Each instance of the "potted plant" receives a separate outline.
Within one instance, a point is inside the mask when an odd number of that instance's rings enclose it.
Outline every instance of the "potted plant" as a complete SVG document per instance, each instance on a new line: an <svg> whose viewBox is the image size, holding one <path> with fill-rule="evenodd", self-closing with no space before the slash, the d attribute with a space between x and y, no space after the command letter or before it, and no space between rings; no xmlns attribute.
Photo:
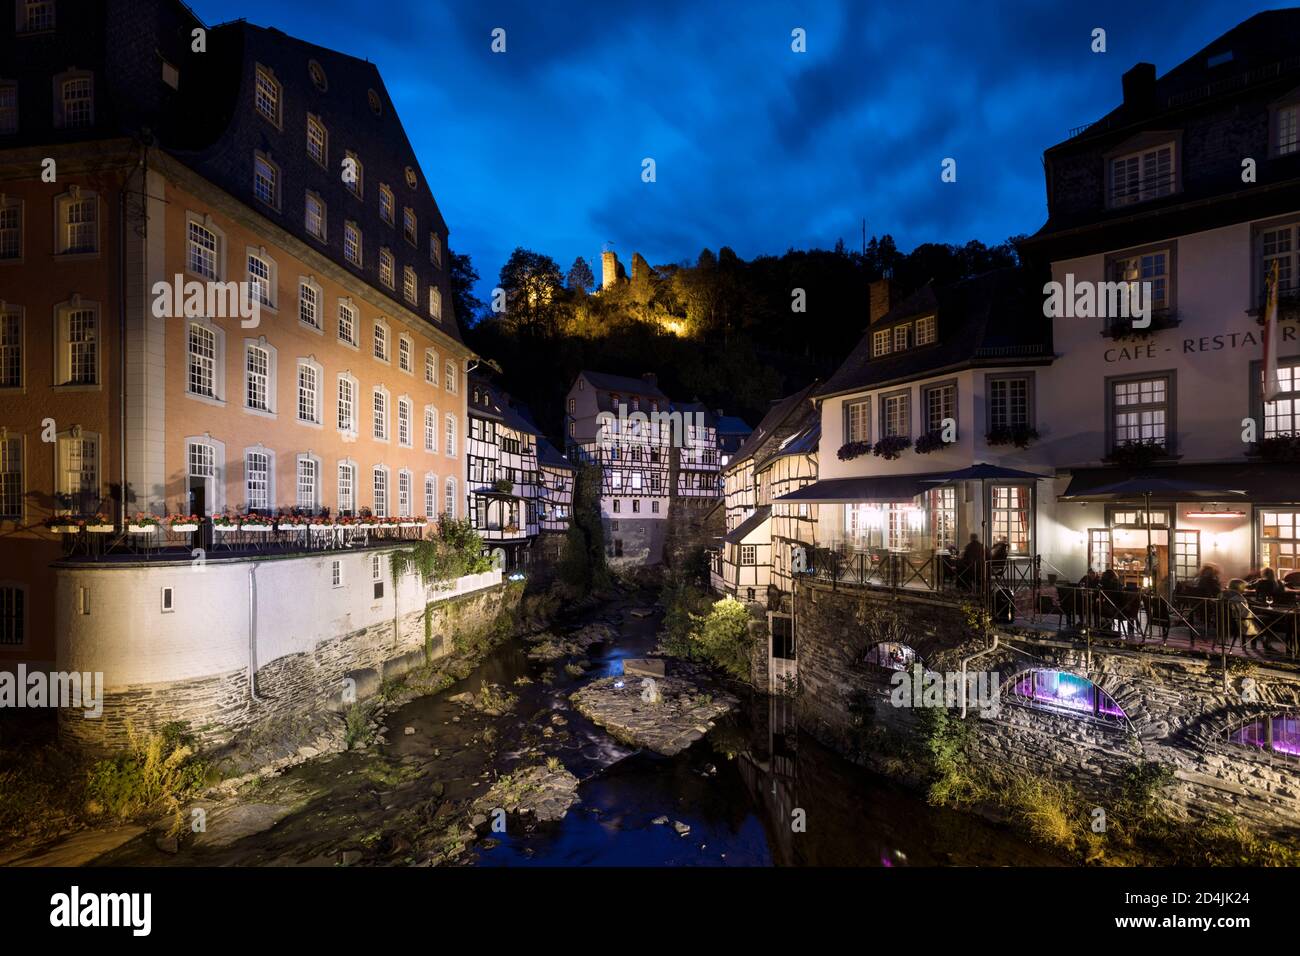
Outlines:
<svg viewBox="0 0 1300 956"><path fill-rule="evenodd" d="M944 442L941 430L933 430L917 437L914 446L915 451L919 454L927 454L942 449L946 443Z"/></svg>
<svg viewBox="0 0 1300 956"><path fill-rule="evenodd" d="M240 530L262 533L268 533L273 530L273 522L270 517L257 514L246 514L239 517L239 526Z"/></svg>
<svg viewBox="0 0 1300 956"><path fill-rule="evenodd" d="M368 530L378 526L373 516L371 509L364 507L358 512L358 517L356 525L358 528Z"/></svg>
<svg viewBox="0 0 1300 956"><path fill-rule="evenodd" d="M239 518L225 514L213 515L212 522L214 531L220 533L226 533L239 530L240 524Z"/></svg>
<svg viewBox="0 0 1300 956"><path fill-rule="evenodd" d="M986 435L986 444L991 447L1007 445L1013 445L1018 448L1024 449L1039 438L1039 433L1034 427L1023 425L1015 426L1001 426L991 429Z"/></svg>
<svg viewBox="0 0 1300 956"><path fill-rule="evenodd" d="M888 460L894 460L900 457L902 452L912 445L910 437L899 435L882 437L873 447L873 454Z"/></svg>
<svg viewBox="0 0 1300 956"><path fill-rule="evenodd" d="M1256 444L1256 451L1264 460L1279 462L1295 462L1300 461L1300 433L1292 432L1260 439Z"/></svg>
<svg viewBox="0 0 1300 956"><path fill-rule="evenodd" d="M84 521L80 521L76 515L64 514L66 515L53 515L45 520L45 527L53 533L78 533L84 525Z"/></svg>
<svg viewBox="0 0 1300 956"><path fill-rule="evenodd" d="M165 519L168 524L168 530L174 533L187 533L197 531L201 520L199 516L195 515L182 515L178 514L169 516Z"/></svg>
<svg viewBox="0 0 1300 956"><path fill-rule="evenodd" d="M1107 463L1132 468L1144 468L1149 466L1159 459L1168 456L1168 451L1163 443L1155 441L1137 441L1123 443L1115 446L1112 450L1104 459Z"/></svg>
<svg viewBox="0 0 1300 956"><path fill-rule="evenodd" d="M110 533L114 531L115 527L113 523L107 516L98 513L85 518L85 530L90 533Z"/></svg>
<svg viewBox="0 0 1300 956"><path fill-rule="evenodd" d="M870 442L855 441L853 442L847 442L838 449L837 456L841 461L850 461L869 453L873 450Z"/></svg>
<svg viewBox="0 0 1300 956"><path fill-rule="evenodd" d="M151 534L156 532L159 526L159 519L152 514L138 513L128 523L128 533L137 534Z"/></svg>

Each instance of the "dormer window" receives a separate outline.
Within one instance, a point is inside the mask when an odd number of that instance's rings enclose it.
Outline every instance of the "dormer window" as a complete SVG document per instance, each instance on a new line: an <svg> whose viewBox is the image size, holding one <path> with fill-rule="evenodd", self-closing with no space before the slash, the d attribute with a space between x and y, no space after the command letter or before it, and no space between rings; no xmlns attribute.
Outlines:
<svg viewBox="0 0 1300 956"><path fill-rule="evenodd" d="M911 323L904 323L894 327L893 332L893 351L902 351L908 349L911 327Z"/></svg>
<svg viewBox="0 0 1300 956"><path fill-rule="evenodd" d="M935 316L926 316L916 320L915 345L920 346L934 343L937 339L937 321Z"/></svg>
<svg viewBox="0 0 1300 956"><path fill-rule="evenodd" d="M1271 111L1271 139L1273 155L1278 156L1290 155L1300 152L1300 90L1296 90L1280 103L1274 105Z"/></svg>
<svg viewBox="0 0 1300 956"><path fill-rule="evenodd" d="M872 356L877 357L888 354L891 350L891 339L890 332L888 329L875 331L872 336Z"/></svg>
<svg viewBox="0 0 1300 956"><path fill-rule="evenodd" d="M1138 203L1170 195L1176 191L1175 145L1172 141L1153 147L1110 158L1109 205L1115 207Z"/></svg>

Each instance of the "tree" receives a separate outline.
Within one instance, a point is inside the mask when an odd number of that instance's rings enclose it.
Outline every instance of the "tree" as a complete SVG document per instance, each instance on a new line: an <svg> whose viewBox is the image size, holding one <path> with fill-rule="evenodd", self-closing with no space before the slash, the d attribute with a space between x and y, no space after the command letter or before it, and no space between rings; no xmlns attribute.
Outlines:
<svg viewBox="0 0 1300 956"><path fill-rule="evenodd" d="M751 642L749 632L751 617L745 605L733 598L727 597L715 603L709 612L702 616L692 615L691 640L701 656L740 680L747 680L751 675Z"/></svg>
<svg viewBox="0 0 1300 956"><path fill-rule="evenodd" d="M601 590L611 582L605 555L603 522L600 513L600 499L602 472L598 465L591 463L578 463L575 477L572 515L560 563L560 579L575 596L584 596L594 590Z"/></svg>
<svg viewBox="0 0 1300 956"><path fill-rule="evenodd" d="M474 293L474 285L480 278L479 274L473 266L469 254L451 253L449 257L449 278L451 286L453 313L457 321L464 326L473 325L478 313L484 304Z"/></svg>
<svg viewBox="0 0 1300 956"><path fill-rule="evenodd" d="M585 260L580 256L575 259L568 273L567 280L568 288L573 291L580 291L585 294L595 287L595 279L591 269Z"/></svg>
<svg viewBox="0 0 1300 956"><path fill-rule="evenodd" d="M558 304L555 297L562 288L563 279L559 267L551 257L517 247L502 268L500 274L500 286L505 291L507 320L518 330L534 334L551 334L555 329Z"/></svg>

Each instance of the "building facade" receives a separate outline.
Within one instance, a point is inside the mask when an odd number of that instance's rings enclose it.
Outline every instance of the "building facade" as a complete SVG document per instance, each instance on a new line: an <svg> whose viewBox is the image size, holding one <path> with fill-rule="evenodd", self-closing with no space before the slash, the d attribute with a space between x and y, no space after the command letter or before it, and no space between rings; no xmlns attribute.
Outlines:
<svg viewBox="0 0 1300 956"><path fill-rule="evenodd" d="M446 263L447 228L375 65L241 21L208 29L182 2L111 0L105 4L20 3L18 20L0 19L0 60L12 66L0 80L0 105L17 104L0 118L0 333L4 343L0 456L0 570L4 617L0 662L76 666L74 645L56 646L56 561L158 545L213 550L213 520L390 516L412 527L440 513L462 514L464 489L465 369L471 357L452 313ZM145 545L127 535L127 524L194 515L201 532L170 535L163 520ZM99 523L111 529L100 539L47 529ZM101 596L80 592L80 614L94 616Z"/></svg>

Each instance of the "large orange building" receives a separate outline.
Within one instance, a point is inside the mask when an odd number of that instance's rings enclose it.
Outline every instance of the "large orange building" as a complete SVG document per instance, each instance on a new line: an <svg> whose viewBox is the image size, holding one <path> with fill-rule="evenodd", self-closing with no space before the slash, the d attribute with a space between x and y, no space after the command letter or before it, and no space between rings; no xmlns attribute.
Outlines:
<svg viewBox="0 0 1300 956"><path fill-rule="evenodd" d="M446 226L375 65L242 22L208 28L177 0L109 0L94 5L18 0L15 17L0 17L0 665L54 661L54 563L71 547L97 547L120 536L132 515L279 513L431 516L464 508L465 374L472 361L451 308ZM115 531L101 543L47 531L51 516L104 514Z"/></svg>

